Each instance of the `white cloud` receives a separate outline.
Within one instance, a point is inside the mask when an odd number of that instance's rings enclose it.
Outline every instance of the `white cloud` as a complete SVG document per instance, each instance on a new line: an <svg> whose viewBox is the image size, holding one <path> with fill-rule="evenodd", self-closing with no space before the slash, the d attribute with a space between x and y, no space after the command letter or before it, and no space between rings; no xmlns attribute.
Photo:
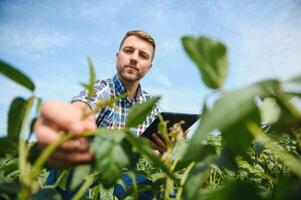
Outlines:
<svg viewBox="0 0 301 200"><path fill-rule="evenodd" d="M39 56L41 54L50 53L54 52L56 48L60 48L80 42L79 41L75 34L68 34L62 33L57 31L34 27L28 27L13 25L0 25L0 42L2 45L1 49L4 49L1 51L7 51L16 53L20 54L33 55Z"/></svg>
<svg viewBox="0 0 301 200"><path fill-rule="evenodd" d="M287 0L285 1L254 3L241 2L236 4L232 3L226 4L222 1L213 3L210 8L213 14L218 21L220 25L231 32L231 36L224 37L229 40L230 54L233 54L231 61L236 64L231 66L231 70L230 79L237 84L246 83L267 78L279 78L284 79L301 72L300 68L301 62L301 44L300 40L301 30L301 13L295 1Z"/></svg>
<svg viewBox="0 0 301 200"><path fill-rule="evenodd" d="M121 12L123 8L125 10L127 9L126 8L132 0L122 0L124 1L116 0L103 0L101 1L81 1L77 2L77 8L78 8L80 12L78 13L84 18L86 18L94 20L100 20L106 18L108 18L108 16L113 16Z"/></svg>

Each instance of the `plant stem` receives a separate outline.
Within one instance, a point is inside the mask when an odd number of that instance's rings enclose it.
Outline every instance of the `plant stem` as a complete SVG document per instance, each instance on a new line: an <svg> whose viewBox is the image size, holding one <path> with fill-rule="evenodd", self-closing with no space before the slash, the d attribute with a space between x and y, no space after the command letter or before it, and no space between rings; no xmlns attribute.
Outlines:
<svg viewBox="0 0 301 200"><path fill-rule="evenodd" d="M72 138L72 135L70 134L65 134L62 132L61 131L59 139L52 143L48 146L47 147L38 158L34 164L34 169L37 171L39 171L49 157L56 149L56 148L64 142Z"/></svg>
<svg viewBox="0 0 301 200"><path fill-rule="evenodd" d="M131 177L132 181L133 193L134 199L138 199L138 191L136 177L134 173L130 171L129 173L128 171L128 175Z"/></svg>
<svg viewBox="0 0 301 200"><path fill-rule="evenodd" d="M77 200L81 199L81 198L87 190L92 184L95 179L95 178L99 173L100 172L95 172L93 173L87 177L87 178L84 183L80 188L73 198L71 199L73 200Z"/></svg>
<svg viewBox="0 0 301 200"><path fill-rule="evenodd" d="M186 169L181 179L180 186L178 189L177 195L176 196L176 200L180 200L181 198L182 193L183 191L183 187L186 181L189 174L189 173L192 169L195 164L195 162L191 162L187 168Z"/></svg>
<svg viewBox="0 0 301 200"><path fill-rule="evenodd" d="M19 142L19 150L18 148L19 154L19 161L20 177L21 187L19 197L19 199L24 200L22 199L27 200L32 193L33 185L34 185L30 175L31 173L29 165L27 161L28 147L26 142L23 138L23 133L29 117L30 111L32 107L35 96L31 96L27 101L26 103L25 112L20 131Z"/></svg>

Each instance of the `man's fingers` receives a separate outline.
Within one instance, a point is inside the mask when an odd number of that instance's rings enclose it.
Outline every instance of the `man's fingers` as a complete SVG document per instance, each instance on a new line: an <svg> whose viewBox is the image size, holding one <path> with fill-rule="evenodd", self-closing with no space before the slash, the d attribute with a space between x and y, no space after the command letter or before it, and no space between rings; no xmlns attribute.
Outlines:
<svg viewBox="0 0 301 200"><path fill-rule="evenodd" d="M56 131L55 131L51 128L48 126L46 126L41 123L41 119L38 119L35 126L35 130L39 143L43 145L47 145L59 139L59 136Z"/></svg>
<svg viewBox="0 0 301 200"><path fill-rule="evenodd" d="M152 135L152 141L159 146L163 148L167 146L166 145L161 137L160 136L159 137L156 133Z"/></svg>
<svg viewBox="0 0 301 200"><path fill-rule="evenodd" d="M82 116L82 111L79 109L75 109L71 104L59 101L49 101L47 102L46 102L42 105L41 110L42 116L43 116L51 121L56 124L63 129L68 130L68 129L72 123L80 121Z"/></svg>
<svg viewBox="0 0 301 200"><path fill-rule="evenodd" d="M159 151L162 155L166 150L166 145L161 137L160 136L159 137L156 133L152 135L151 141L152 141L151 143L154 149L159 150Z"/></svg>
<svg viewBox="0 0 301 200"><path fill-rule="evenodd" d="M77 165L82 164L90 163L93 159L93 154L89 152L82 153L80 152L73 152L57 151L48 159L47 164L50 166L58 168L64 168L73 167Z"/></svg>
<svg viewBox="0 0 301 200"><path fill-rule="evenodd" d="M88 119L84 121L83 120L83 124L85 131L92 131L96 129L97 128L94 117L93 119L94 120Z"/></svg>
<svg viewBox="0 0 301 200"><path fill-rule="evenodd" d="M92 153L88 151L84 152L77 152L79 151L74 152L60 151L56 151L56 152L52 154L51 158L55 159L59 161L61 160L70 163L78 164L91 161L93 159L93 155Z"/></svg>
<svg viewBox="0 0 301 200"><path fill-rule="evenodd" d="M165 148L163 148L159 146L153 142L150 143L152 148L153 148L155 153L158 154L156 153L163 154L165 152Z"/></svg>
<svg viewBox="0 0 301 200"><path fill-rule="evenodd" d="M59 148L62 150L69 151L83 151L81 152L88 151L89 149L89 142L84 138L77 138L79 139L75 139L68 141L64 142Z"/></svg>

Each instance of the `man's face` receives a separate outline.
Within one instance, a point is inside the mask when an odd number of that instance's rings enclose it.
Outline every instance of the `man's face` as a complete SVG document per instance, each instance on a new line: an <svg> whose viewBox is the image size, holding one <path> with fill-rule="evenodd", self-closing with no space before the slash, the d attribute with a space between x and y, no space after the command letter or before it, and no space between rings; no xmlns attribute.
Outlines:
<svg viewBox="0 0 301 200"><path fill-rule="evenodd" d="M116 55L116 65L117 71L121 79L128 82L136 82L143 78L146 73L148 72L152 65L152 60L153 48L151 44L147 42L136 36L133 35L126 38L123 43L119 51Z"/></svg>

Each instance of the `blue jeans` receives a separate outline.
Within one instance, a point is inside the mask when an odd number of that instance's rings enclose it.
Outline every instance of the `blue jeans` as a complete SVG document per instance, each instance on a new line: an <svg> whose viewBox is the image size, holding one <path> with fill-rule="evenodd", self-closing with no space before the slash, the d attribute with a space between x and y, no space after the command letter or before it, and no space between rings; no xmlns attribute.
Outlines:
<svg viewBox="0 0 301 200"><path fill-rule="evenodd" d="M119 199L123 199L125 197L126 191L121 185L117 184L114 186L114 190L113 194ZM138 186L147 185L151 185L152 183L153 182L143 175L136 175L136 181ZM146 190L148 191L144 191L138 194L138 199L141 200L152 200L154 196L154 192L150 190ZM127 175L123 175L121 178L125 184L127 189L133 188L132 187L132 178Z"/></svg>

